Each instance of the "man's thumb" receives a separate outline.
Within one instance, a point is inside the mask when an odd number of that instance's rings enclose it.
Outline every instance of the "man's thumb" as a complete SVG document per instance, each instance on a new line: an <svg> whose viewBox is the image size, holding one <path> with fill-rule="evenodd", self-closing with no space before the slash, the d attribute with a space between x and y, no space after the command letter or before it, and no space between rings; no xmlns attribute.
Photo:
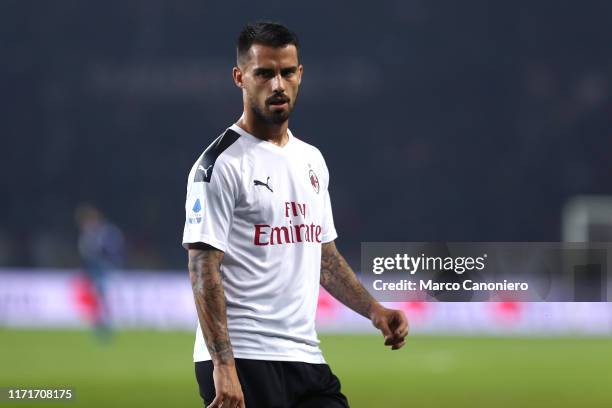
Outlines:
<svg viewBox="0 0 612 408"><path fill-rule="evenodd" d="M383 334L385 338L385 339L391 336L392 335L391 331L389 327L386 319L384 319L379 322L379 329Z"/></svg>

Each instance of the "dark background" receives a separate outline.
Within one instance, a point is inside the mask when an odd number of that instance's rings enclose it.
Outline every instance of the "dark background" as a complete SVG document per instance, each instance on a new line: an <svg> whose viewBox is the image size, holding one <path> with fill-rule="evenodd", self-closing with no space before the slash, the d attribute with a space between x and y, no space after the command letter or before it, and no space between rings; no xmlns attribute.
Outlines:
<svg viewBox="0 0 612 408"><path fill-rule="evenodd" d="M295 135L321 148L331 173L331 194L340 248L357 267L360 241L560 241L562 207L575 194L612 194L612 103L609 92L612 75L612 1L523 1L503 2L446 0L346 3L323 1L253 3L149 0L145 1L3 1L0 7L2 100L0 180L0 266L78 266L74 207L84 200L96 203L124 232L129 242L128 268L184 268L187 259L181 246L187 174L194 161L212 140L241 115L241 96L231 79L235 39L245 22L266 18L284 23L299 34L304 75L297 107L289 124Z"/></svg>

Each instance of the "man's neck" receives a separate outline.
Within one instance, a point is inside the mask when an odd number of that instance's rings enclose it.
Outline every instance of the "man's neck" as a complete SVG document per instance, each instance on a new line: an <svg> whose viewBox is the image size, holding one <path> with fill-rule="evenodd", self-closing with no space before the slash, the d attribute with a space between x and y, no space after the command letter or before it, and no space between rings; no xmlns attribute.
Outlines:
<svg viewBox="0 0 612 408"><path fill-rule="evenodd" d="M288 120L280 124L273 124L265 123L260 120L253 114L246 109L241 118L238 120L237 125L252 135L258 138L272 143L282 147L288 142Z"/></svg>

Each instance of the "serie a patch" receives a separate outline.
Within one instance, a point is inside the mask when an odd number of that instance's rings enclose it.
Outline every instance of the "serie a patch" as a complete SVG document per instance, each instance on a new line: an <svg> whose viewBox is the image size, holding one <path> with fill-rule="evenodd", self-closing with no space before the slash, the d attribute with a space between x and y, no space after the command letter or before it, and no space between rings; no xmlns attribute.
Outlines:
<svg viewBox="0 0 612 408"><path fill-rule="evenodd" d="M202 203L200 199L201 198L197 198L194 203L188 216L188 220L189 224L198 224L202 222Z"/></svg>

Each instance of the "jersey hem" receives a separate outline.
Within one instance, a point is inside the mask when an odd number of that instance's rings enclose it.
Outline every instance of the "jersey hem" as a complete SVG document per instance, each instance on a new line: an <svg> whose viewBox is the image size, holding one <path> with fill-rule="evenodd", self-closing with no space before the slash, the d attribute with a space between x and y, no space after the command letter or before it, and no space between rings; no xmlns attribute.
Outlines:
<svg viewBox="0 0 612 408"><path fill-rule="evenodd" d="M282 361L301 362L313 364L327 364L323 356L321 355L316 358L307 358L291 355L283 355L271 354L259 353L255 354L245 353L238 353L234 352L234 358L243 359L259 360L272 361ZM212 359L209 357L195 357L194 355L193 362L209 361Z"/></svg>
<svg viewBox="0 0 612 408"><path fill-rule="evenodd" d="M227 248L226 244L218 240L211 238L208 236L203 235L198 238L194 239L190 238L183 241L182 246L186 249L188 249L188 244L201 242L209 245L221 251L226 252Z"/></svg>
<svg viewBox="0 0 612 408"><path fill-rule="evenodd" d="M323 236L321 240L321 243L328 243L337 239L338 238L338 234L334 232L334 233L331 234L327 236Z"/></svg>

